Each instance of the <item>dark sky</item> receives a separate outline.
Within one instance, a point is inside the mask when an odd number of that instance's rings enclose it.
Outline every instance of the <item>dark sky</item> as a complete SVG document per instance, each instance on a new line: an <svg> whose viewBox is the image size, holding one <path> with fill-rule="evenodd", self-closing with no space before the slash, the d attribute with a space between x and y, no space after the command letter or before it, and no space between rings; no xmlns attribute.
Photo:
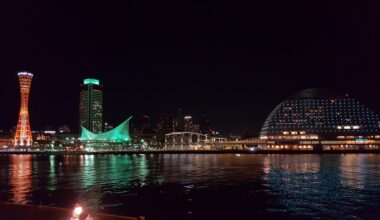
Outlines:
<svg viewBox="0 0 380 220"><path fill-rule="evenodd" d="M175 112L180 107L186 112L196 115L204 111L211 120L213 127L225 133L257 132L270 111L284 99L300 90L312 87L324 87L350 94L379 113L380 107L379 91L380 73L380 0L369 3L365 1L274 1L270 0L254 1L190 1L186 0L166 1L125 0L121 1L25 1L9 0L0 2L0 96L1 100L0 117L0 129L8 129L16 124L19 105L19 93L16 72L26 70L34 74L30 104L31 123L34 130L50 125L68 124L75 129L78 124L79 85L84 77L98 77L104 85L104 98L105 120L115 124L121 122L130 115L137 117L144 113L156 118L160 112Z"/></svg>

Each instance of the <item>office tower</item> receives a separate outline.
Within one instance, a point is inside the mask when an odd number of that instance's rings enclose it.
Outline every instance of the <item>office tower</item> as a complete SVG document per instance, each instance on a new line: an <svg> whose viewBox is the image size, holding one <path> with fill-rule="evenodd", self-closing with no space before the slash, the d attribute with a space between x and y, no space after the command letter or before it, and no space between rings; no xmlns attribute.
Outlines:
<svg viewBox="0 0 380 220"><path fill-rule="evenodd" d="M142 115L140 119L140 132L143 133L150 132L151 130L151 120L150 116L146 115Z"/></svg>
<svg viewBox="0 0 380 220"><path fill-rule="evenodd" d="M87 78L89 79L84 79L82 86L81 84L80 99L80 126L85 128L94 133L102 132L103 118L103 91L102 93L103 88L98 79Z"/></svg>
<svg viewBox="0 0 380 220"><path fill-rule="evenodd" d="M177 118L175 120L175 128L174 130L178 132L183 132L185 130L184 127L184 118L183 114L182 109L179 109L177 114Z"/></svg>
<svg viewBox="0 0 380 220"><path fill-rule="evenodd" d="M184 127L183 131L186 132L192 132L199 133L200 131L200 125L195 123L194 124L193 117L191 115L187 115L183 117L183 121Z"/></svg>
<svg viewBox="0 0 380 220"><path fill-rule="evenodd" d="M175 125L174 121L172 114L166 113L161 113L159 119L158 126L157 124L158 133L160 137L161 140L164 140L165 134L167 134L173 132L175 129Z"/></svg>
<svg viewBox="0 0 380 220"><path fill-rule="evenodd" d="M31 146L32 144L32 137L29 118L28 106L30 91L31 84L33 76L33 74L26 72L19 72L18 75L20 87L20 101L21 99L19 117L14 138L14 145L17 146Z"/></svg>
<svg viewBox="0 0 380 220"><path fill-rule="evenodd" d="M188 115L187 115L183 117L184 121L183 119L184 123L184 131L187 132L192 132L193 130L193 125L192 116Z"/></svg>

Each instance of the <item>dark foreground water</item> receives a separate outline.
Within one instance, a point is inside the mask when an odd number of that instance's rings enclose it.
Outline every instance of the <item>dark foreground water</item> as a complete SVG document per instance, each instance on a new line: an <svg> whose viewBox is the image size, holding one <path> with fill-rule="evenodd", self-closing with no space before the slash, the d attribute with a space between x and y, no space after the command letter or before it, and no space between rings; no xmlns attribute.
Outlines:
<svg viewBox="0 0 380 220"><path fill-rule="evenodd" d="M77 202L97 211L125 215L145 215L148 220L155 219L273 219L378 219L380 212L380 154L319 155L260 155L208 154L169 154L167 155L78 155L72 156L0 155L0 200L6 200L18 203L40 204L71 208Z"/></svg>

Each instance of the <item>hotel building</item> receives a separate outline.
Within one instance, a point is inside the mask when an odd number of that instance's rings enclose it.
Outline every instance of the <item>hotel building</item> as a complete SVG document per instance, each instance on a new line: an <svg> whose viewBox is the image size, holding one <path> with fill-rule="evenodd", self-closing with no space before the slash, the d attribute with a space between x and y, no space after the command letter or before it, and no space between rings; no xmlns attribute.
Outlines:
<svg viewBox="0 0 380 220"><path fill-rule="evenodd" d="M267 140L267 144L259 145L259 148L269 150L362 150L379 149L380 143L380 124L379 115L356 100L347 95L343 95L324 89L308 89L298 93L284 101L273 110L265 121L260 134L260 140Z"/></svg>

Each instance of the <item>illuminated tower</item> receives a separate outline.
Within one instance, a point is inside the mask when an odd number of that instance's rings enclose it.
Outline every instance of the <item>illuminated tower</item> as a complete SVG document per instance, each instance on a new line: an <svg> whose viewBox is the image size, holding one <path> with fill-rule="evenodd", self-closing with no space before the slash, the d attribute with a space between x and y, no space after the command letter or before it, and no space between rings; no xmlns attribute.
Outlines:
<svg viewBox="0 0 380 220"><path fill-rule="evenodd" d="M90 79L84 79L82 86L81 84L80 101L80 107L79 105L80 113L80 126L85 128L94 133L98 133L102 132L103 120L103 93L102 91L103 89L99 81L100 80L88 78Z"/></svg>
<svg viewBox="0 0 380 220"><path fill-rule="evenodd" d="M14 145L17 146L31 146L32 144L32 136L31 132L29 119L28 104L31 84L33 76L33 74L26 72L19 72L18 75L20 87L20 96L21 100L19 117L15 135L14 140Z"/></svg>

